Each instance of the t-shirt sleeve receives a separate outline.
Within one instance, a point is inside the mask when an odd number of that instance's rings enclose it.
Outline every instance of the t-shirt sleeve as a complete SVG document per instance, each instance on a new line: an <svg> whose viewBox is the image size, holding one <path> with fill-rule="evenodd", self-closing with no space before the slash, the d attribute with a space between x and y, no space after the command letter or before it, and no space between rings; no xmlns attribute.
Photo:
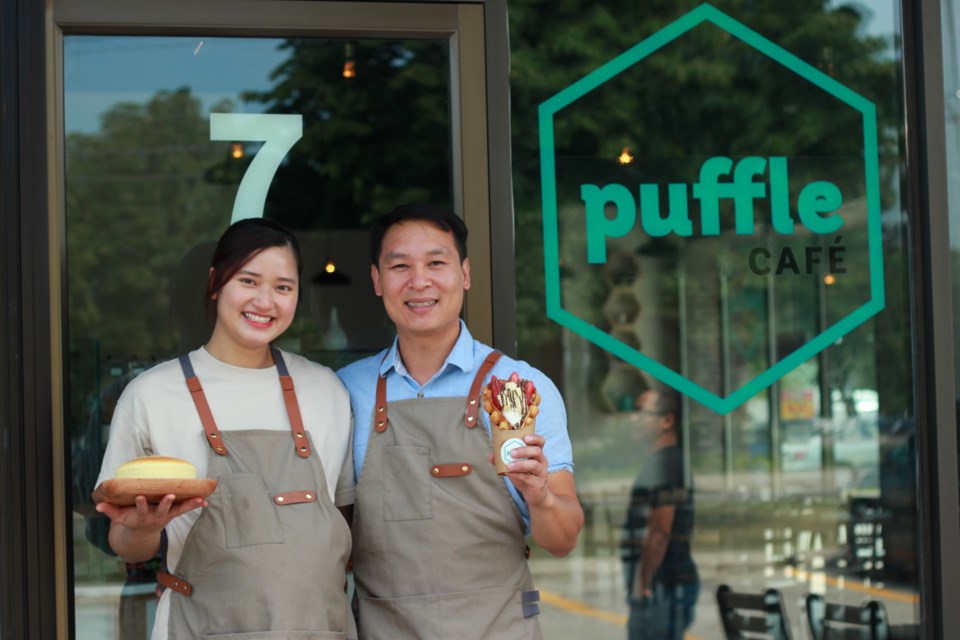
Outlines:
<svg viewBox="0 0 960 640"><path fill-rule="evenodd" d="M532 378L541 397L540 410L536 422L536 431L545 438L544 453L548 462L548 473L563 471L573 472L574 467L573 460L572 447L567 426L567 416L563 399L554 383L546 376L537 370Z"/></svg>
<svg viewBox="0 0 960 640"><path fill-rule="evenodd" d="M105 480L114 478L117 467L129 460L149 454L143 444L144 439L141 435L141 429L135 417L130 395L125 392L116 406L111 421L108 440L98 479L96 483L98 485Z"/></svg>
<svg viewBox="0 0 960 640"><path fill-rule="evenodd" d="M347 442L346 450L339 477L335 493L335 506L341 507L355 504L356 484L355 473L353 461L353 449L352 445L354 426L354 417L351 409L350 418L350 437Z"/></svg>

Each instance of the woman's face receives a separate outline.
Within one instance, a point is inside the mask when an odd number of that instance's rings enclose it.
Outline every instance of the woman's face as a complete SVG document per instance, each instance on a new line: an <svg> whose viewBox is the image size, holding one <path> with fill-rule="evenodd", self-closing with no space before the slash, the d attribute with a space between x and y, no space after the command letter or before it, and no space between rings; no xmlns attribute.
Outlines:
<svg viewBox="0 0 960 640"><path fill-rule="evenodd" d="M211 343L220 349L260 350L277 338L290 326L295 314L299 292L299 280L295 258L291 250L285 247L271 247L260 252L242 266L215 296L217 311L217 319Z"/></svg>

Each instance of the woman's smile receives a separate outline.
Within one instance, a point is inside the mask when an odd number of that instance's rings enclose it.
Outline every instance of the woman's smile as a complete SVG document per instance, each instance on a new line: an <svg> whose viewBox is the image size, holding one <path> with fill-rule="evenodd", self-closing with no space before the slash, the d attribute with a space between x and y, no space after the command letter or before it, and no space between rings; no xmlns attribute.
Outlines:
<svg viewBox="0 0 960 640"><path fill-rule="evenodd" d="M269 316L265 316L253 313L254 312L244 312L242 315L252 324L265 327L269 326L273 322L273 318Z"/></svg>

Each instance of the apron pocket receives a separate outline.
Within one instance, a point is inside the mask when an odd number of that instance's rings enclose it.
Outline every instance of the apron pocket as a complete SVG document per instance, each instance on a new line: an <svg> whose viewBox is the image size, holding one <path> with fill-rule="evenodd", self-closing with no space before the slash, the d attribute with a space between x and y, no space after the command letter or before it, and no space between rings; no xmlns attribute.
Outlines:
<svg viewBox="0 0 960 640"><path fill-rule="evenodd" d="M268 631L202 635L201 640L323 640L330 640L345 639L347 634L343 633L326 631L300 631L292 630L290 631Z"/></svg>
<svg viewBox="0 0 960 640"><path fill-rule="evenodd" d="M424 520L433 518L429 456L430 449L423 447L401 446L389 446L384 449L384 489L383 493L384 519L390 521Z"/></svg>
<svg viewBox="0 0 960 640"><path fill-rule="evenodd" d="M223 506L226 547L235 548L263 544L280 544L284 542L284 536L275 507L264 482L260 475L248 473L222 475L218 477L218 488Z"/></svg>

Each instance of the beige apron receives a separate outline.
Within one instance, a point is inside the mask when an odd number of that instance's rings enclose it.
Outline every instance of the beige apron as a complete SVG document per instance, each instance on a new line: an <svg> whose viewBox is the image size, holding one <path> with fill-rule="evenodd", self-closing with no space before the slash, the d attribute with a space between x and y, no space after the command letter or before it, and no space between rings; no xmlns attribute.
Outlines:
<svg viewBox="0 0 960 640"><path fill-rule="evenodd" d="M218 431L200 385L187 355L179 359L210 443L209 476L218 479L218 485L188 536L174 576L161 571L157 581L177 593L170 594L169 638L181 640L204 638L233 639L305 640L355 637L355 625L347 601L345 568L351 551L349 528L330 498L321 461L312 451L312 443L303 425L291 379L279 350L273 350L292 432L268 430Z"/></svg>
<svg viewBox="0 0 960 640"><path fill-rule="evenodd" d="M522 516L489 459L492 447L489 435L476 425L480 385L500 354L494 352L481 367L467 397L415 399L386 403L386 378L378 378L376 408L358 487L354 526L354 573L358 597L360 637L368 640L441 639L465 640L487 638L502 640L540 638L538 596L529 573Z"/></svg>

